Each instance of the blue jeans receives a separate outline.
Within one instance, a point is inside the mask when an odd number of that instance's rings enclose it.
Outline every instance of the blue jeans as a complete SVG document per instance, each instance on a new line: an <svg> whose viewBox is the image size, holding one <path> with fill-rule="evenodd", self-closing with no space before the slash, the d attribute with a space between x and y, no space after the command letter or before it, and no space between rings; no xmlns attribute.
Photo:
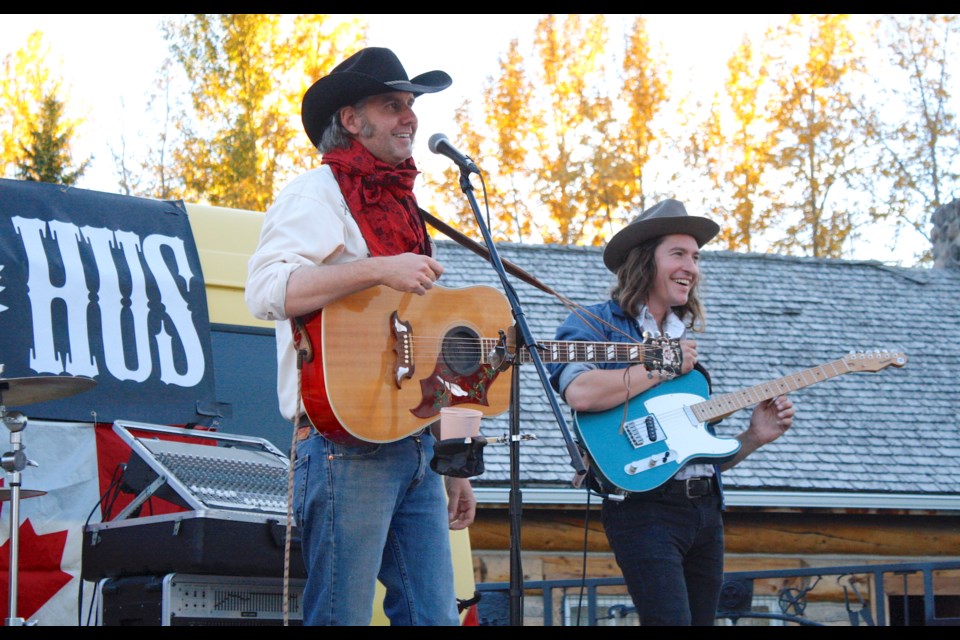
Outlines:
<svg viewBox="0 0 960 640"><path fill-rule="evenodd" d="M442 478L429 468L435 438L429 434L409 437L388 444L365 443L354 446L339 445L316 433L298 443L295 461L293 511L300 535L307 578L303 595L303 624L308 625L370 625L377 578L385 586L384 612L393 625L459 625L449 533L446 495Z"/></svg>
<svg viewBox="0 0 960 640"><path fill-rule="evenodd" d="M724 542L720 497L716 494L695 498L688 498L682 495L661 495L655 490L647 493L632 496L621 502L605 499L600 516L608 539L643 626L710 626L714 624L723 578L723 560Z"/></svg>

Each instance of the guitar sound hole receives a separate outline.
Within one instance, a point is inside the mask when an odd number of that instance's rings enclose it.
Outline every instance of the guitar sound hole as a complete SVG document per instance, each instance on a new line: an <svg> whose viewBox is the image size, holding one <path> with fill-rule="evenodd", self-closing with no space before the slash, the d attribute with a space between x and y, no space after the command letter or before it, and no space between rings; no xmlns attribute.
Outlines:
<svg viewBox="0 0 960 640"><path fill-rule="evenodd" d="M467 376L476 372L481 364L481 353L480 338L478 334L468 327L458 327L446 334L442 346L442 356L445 363L453 372L461 376Z"/></svg>

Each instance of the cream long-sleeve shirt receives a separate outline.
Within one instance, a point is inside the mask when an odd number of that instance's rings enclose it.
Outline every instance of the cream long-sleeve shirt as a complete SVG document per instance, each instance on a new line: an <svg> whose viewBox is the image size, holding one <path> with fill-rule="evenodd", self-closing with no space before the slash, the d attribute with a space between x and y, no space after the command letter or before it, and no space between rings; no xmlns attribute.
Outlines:
<svg viewBox="0 0 960 640"><path fill-rule="evenodd" d="M290 319L284 314L287 284L291 274L302 265L340 264L368 257L369 251L362 234L350 212L330 168L325 165L299 176L286 185L266 213L258 245L249 260L245 292L245 301L252 314L259 319L276 321L277 364L277 389L280 412L289 421L295 420L298 398L296 356Z"/></svg>

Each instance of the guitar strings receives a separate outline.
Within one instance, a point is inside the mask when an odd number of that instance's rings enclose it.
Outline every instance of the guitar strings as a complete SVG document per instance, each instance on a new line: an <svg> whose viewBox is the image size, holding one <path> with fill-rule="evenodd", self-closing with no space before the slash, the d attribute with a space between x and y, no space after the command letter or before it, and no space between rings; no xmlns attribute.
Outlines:
<svg viewBox="0 0 960 640"><path fill-rule="evenodd" d="M489 352L500 346L500 340L493 338L466 338L431 336L415 336L409 342L416 350L416 357L422 354L431 355L437 355L444 352L444 347L448 346L460 349L462 353L472 352L477 354ZM633 361L661 351L658 347L639 344L608 342L583 342L582 345L591 345L594 352L600 355L607 353L609 348L613 348L616 352L636 350L636 356L620 359L616 361ZM544 345L552 344L557 341L546 341L537 344ZM592 360L605 361L615 361L599 357ZM586 350L586 347L574 347L578 352ZM565 346L572 342L563 342ZM564 349L564 354L569 351Z"/></svg>

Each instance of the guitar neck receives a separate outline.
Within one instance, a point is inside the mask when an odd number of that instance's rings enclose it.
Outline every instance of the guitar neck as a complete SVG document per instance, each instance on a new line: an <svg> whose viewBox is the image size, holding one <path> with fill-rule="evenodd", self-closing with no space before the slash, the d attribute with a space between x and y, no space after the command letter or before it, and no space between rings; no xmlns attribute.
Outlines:
<svg viewBox="0 0 960 640"><path fill-rule="evenodd" d="M787 376L736 392L718 395L690 407L698 421L708 423L730 415L741 409L761 402L853 371L846 360L842 359L794 373Z"/></svg>
<svg viewBox="0 0 960 640"><path fill-rule="evenodd" d="M546 363L565 363L584 362L607 363L642 363L648 360L652 353L659 353L660 349L639 343L599 342L569 341L538 341L539 348L538 353L541 360ZM523 349L521 353L521 363L527 363L532 362L532 356L529 350Z"/></svg>

